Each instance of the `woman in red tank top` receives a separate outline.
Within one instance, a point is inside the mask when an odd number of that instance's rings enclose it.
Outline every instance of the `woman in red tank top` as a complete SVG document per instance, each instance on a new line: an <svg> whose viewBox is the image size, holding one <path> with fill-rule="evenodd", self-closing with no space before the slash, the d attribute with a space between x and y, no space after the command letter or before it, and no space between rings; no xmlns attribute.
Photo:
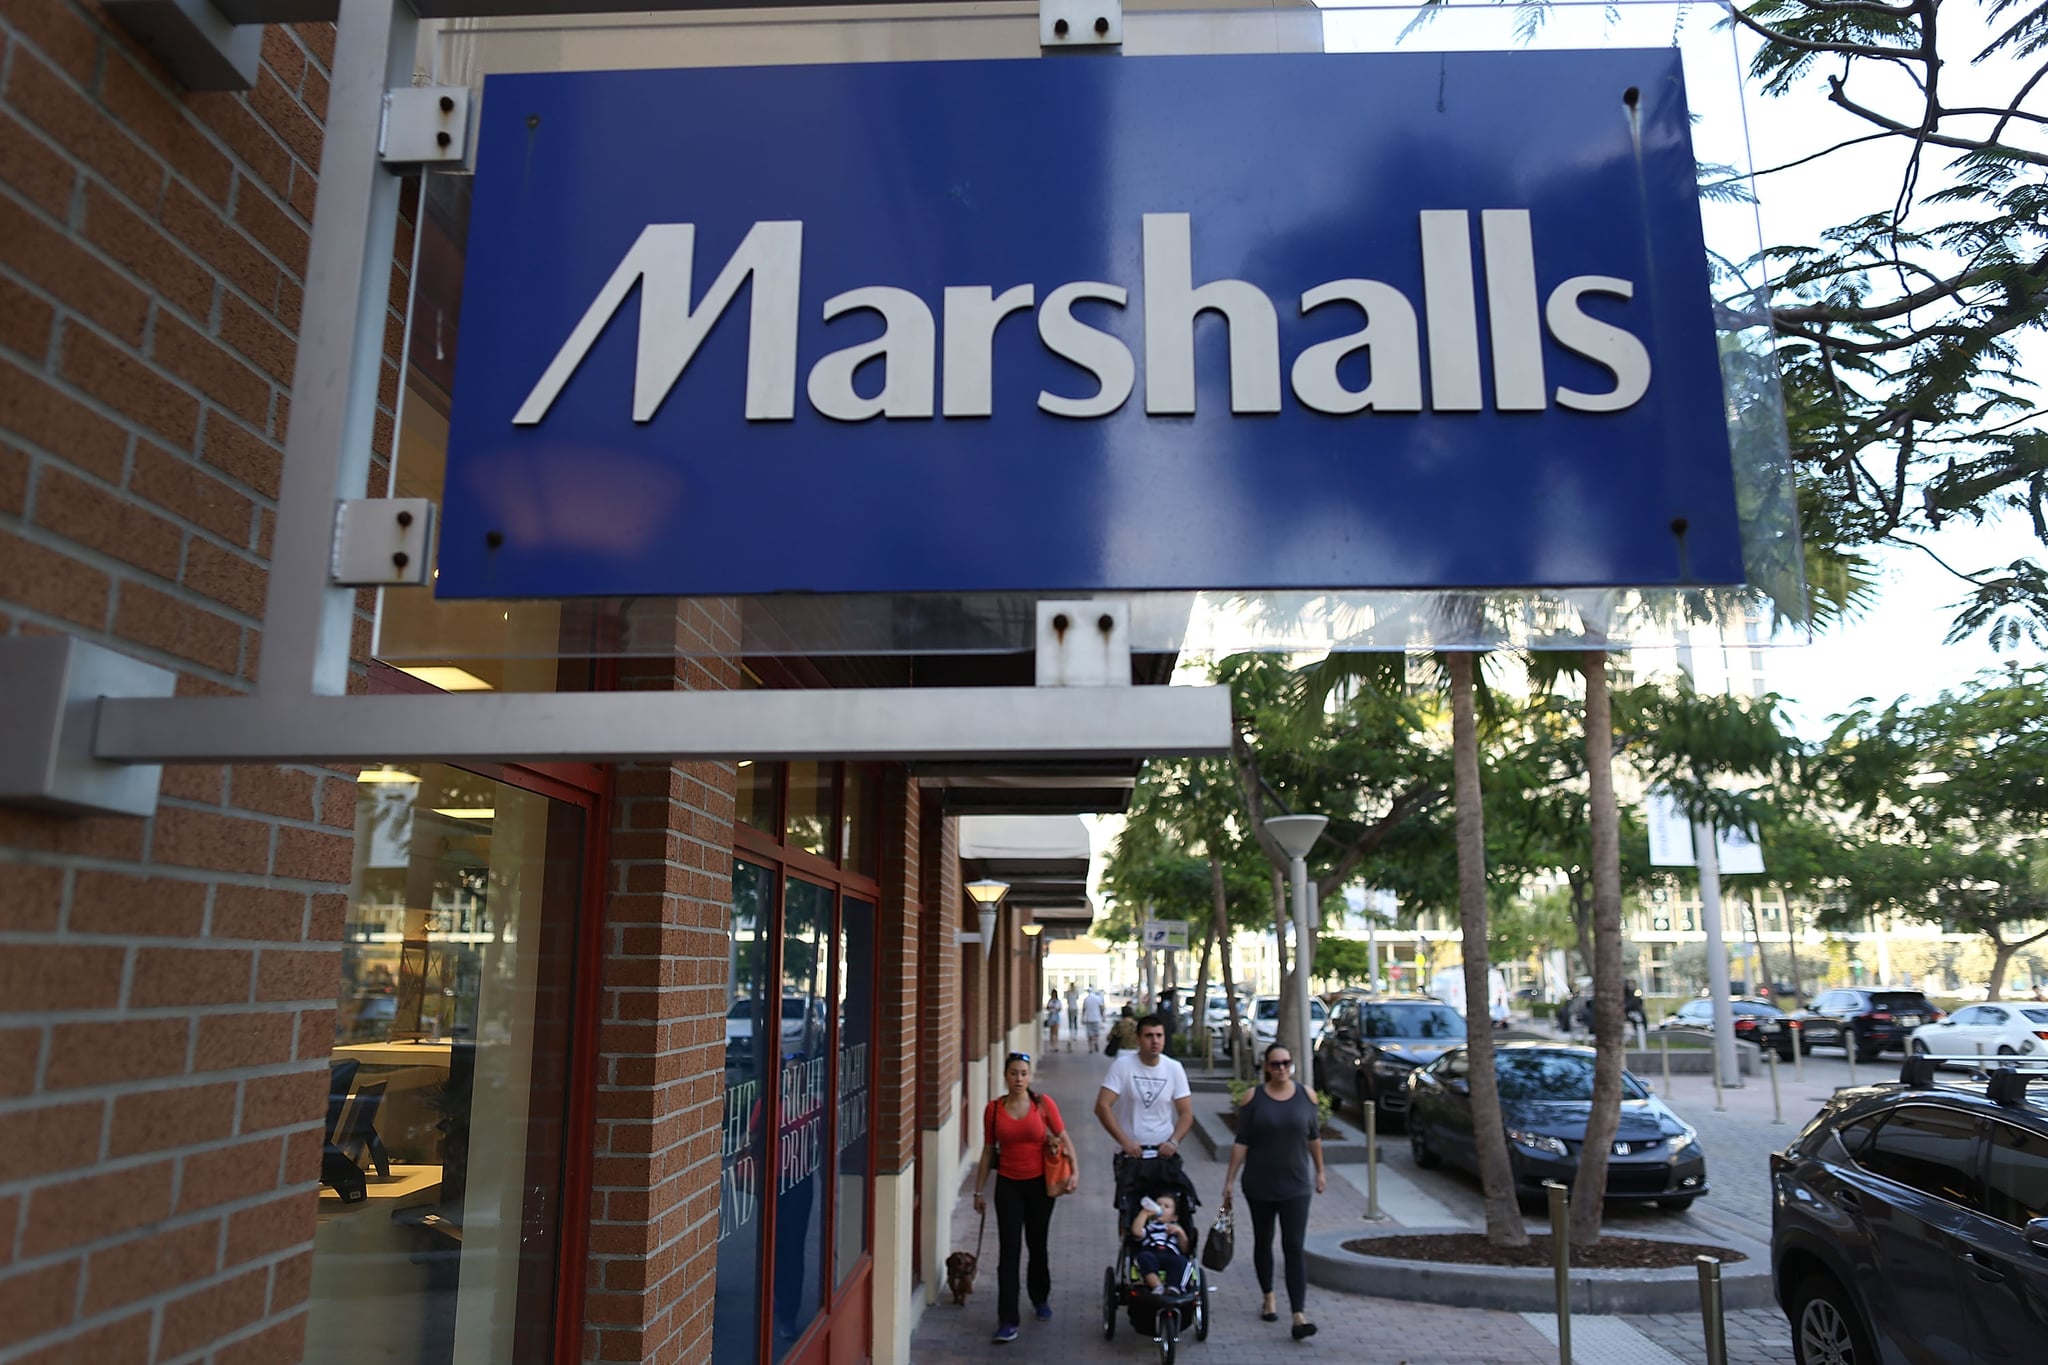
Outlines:
<svg viewBox="0 0 2048 1365"><path fill-rule="evenodd" d="M983 1188L993 1163L997 1172L995 1203L999 1232L997 1344L1016 1341L1021 1317L1018 1291L1020 1244L1029 1245L1028 1288L1037 1319L1050 1319L1050 1271L1047 1247L1049 1221L1056 1198L1046 1189L1045 1162L1048 1140L1057 1137L1071 1160L1075 1152L1055 1102L1030 1088L1032 1069L1029 1054L1011 1053L1005 1065L1006 1094L988 1104L984 1113L984 1144L974 1183L974 1208L985 1215Z"/></svg>

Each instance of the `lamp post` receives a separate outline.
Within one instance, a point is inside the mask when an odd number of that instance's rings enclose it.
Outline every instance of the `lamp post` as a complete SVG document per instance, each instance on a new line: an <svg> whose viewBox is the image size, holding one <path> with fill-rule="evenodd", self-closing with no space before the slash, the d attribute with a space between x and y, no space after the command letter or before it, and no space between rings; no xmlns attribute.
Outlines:
<svg viewBox="0 0 2048 1365"><path fill-rule="evenodd" d="M999 907L1010 888L1008 883L998 880L984 878L966 884L965 888L977 907L980 941L984 949L984 959L988 959L992 951L994 931Z"/></svg>
<svg viewBox="0 0 2048 1365"><path fill-rule="evenodd" d="M1328 824L1327 817L1312 815L1290 815L1269 818L1263 827L1290 859L1293 917L1295 932L1295 994L1298 1023L1298 1040L1289 1044L1295 1048L1297 1075L1311 1074L1310 1048L1312 1041L1308 971L1309 903L1306 856Z"/></svg>

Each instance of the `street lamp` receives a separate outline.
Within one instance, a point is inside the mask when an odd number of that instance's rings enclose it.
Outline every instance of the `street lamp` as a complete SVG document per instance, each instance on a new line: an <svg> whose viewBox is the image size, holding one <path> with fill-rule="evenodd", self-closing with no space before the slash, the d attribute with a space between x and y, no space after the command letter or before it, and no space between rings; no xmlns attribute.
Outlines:
<svg viewBox="0 0 2048 1365"><path fill-rule="evenodd" d="M986 960L991 954L998 908L1010 888L1008 883L999 880L983 878L966 884L965 888L977 907L980 938Z"/></svg>
<svg viewBox="0 0 2048 1365"><path fill-rule="evenodd" d="M1263 823L1267 833L1290 859L1295 933L1295 992L1299 1032L1295 1050L1298 1076L1310 1074L1312 1033L1308 973L1309 903L1306 856L1326 827L1329 819L1316 815L1288 815L1270 818Z"/></svg>

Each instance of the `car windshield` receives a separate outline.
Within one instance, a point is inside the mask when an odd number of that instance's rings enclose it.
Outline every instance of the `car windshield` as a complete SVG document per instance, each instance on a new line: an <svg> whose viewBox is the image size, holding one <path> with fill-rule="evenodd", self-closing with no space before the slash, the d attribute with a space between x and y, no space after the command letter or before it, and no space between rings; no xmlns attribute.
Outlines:
<svg viewBox="0 0 2048 1365"><path fill-rule="evenodd" d="M1876 1009L1915 1011L1927 1011L1930 1007L1926 997L1921 992L1894 992L1878 991L1871 994L1872 1007Z"/></svg>
<svg viewBox="0 0 2048 1365"><path fill-rule="evenodd" d="M1779 1017L1783 1012L1774 1006L1762 1002L1746 1001L1732 1002L1733 1012L1742 1014L1767 1017Z"/></svg>
<svg viewBox="0 0 2048 1365"><path fill-rule="evenodd" d="M1590 1101L1592 1097L1594 1067L1591 1055L1573 1052L1536 1050L1504 1051L1496 1056L1496 1073L1501 1100L1550 1101ZM1623 1074L1623 1095L1624 1099L1642 1099L1647 1094L1634 1079Z"/></svg>
<svg viewBox="0 0 2048 1365"><path fill-rule="evenodd" d="M2027 1008L2020 1011L2029 1021L2041 1024L2048 1024L2048 1009L2037 1009Z"/></svg>
<svg viewBox="0 0 2048 1365"><path fill-rule="evenodd" d="M753 1001L748 999L742 999L734 1003L729 1012L729 1018L746 1018L751 1016L754 1011L755 1006Z"/></svg>
<svg viewBox="0 0 2048 1365"><path fill-rule="evenodd" d="M800 1020L805 1017L807 1001L803 998L795 997L784 997L782 1004L782 1015L785 1020L795 1019Z"/></svg>
<svg viewBox="0 0 2048 1365"><path fill-rule="evenodd" d="M1256 1009L1256 1018L1263 1020L1268 1019L1276 1019L1278 1015L1278 1001L1273 999L1262 999L1257 1002Z"/></svg>
<svg viewBox="0 0 2048 1365"><path fill-rule="evenodd" d="M1399 1006L1381 1004L1361 1006L1360 1015L1363 1030L1367 1037L1427 1040L1455 1040L1466 1036L1465 1020L1455 1010L1443 1005Z"/></svg>

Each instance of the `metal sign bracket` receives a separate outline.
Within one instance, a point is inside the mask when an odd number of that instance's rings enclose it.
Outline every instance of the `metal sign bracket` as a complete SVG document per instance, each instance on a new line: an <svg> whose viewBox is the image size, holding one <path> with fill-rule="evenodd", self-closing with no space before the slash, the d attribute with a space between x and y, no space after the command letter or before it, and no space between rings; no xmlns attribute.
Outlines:
<svg viewBox="0 0 2048 1365"><path fill-rule="evenodd" d="M1123 14L1121 0L1039 0L1039 25L1041 48L1050 51L1077 49L1099 50L1120 48L1123 42Z"/></svg>

